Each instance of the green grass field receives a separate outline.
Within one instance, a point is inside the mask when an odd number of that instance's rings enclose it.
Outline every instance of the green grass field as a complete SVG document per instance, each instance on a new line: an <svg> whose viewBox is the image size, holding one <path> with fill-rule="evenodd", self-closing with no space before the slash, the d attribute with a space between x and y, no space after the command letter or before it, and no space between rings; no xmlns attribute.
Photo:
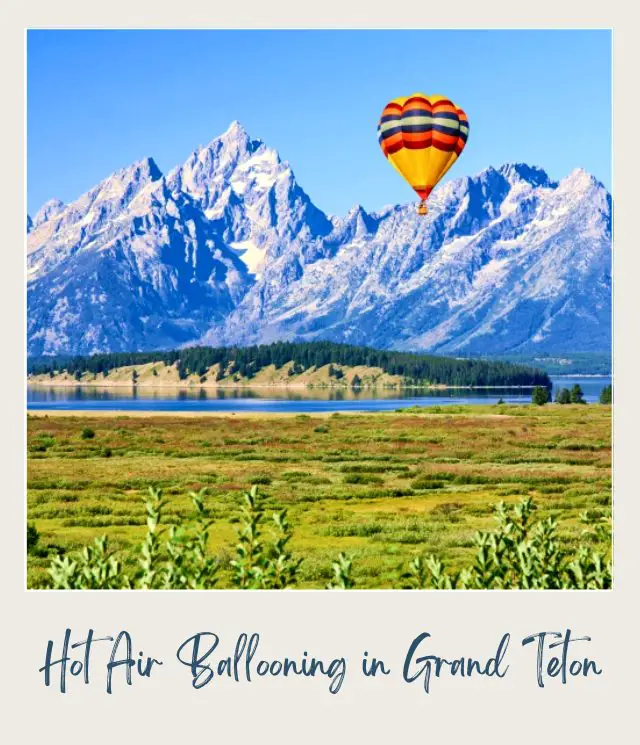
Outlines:
<svg viewBox="0 0 640 745"><path fill-rule="evenodd" d="M401 412L357 415L183 416L178 415L28 416L28 519L40 532L39 552L28 557L28 586L39 587L46 576L47 552L77 549L103 533L126 557L145 533L144 500L149 486L161 487L171 502L165 511L168 522L178 522L191 511L188 491L206 487L215 519L210 548L222 560L221 587L228 585L228 562L234 548L241 493L257 483L271 509L286 507L295 530L291 549L302 558L301 587L324 587L331 572L331 562L341 550L354 557L354 576L358 587L389 587L401 566L417 554L434 553L455 570L469 563L473 555L472 537L477 530L493 528L492 505L501 500L512 503L527 495L534 497L541 517L552 514L559 519L561 540L576 547L581 538L578 514L586 509L601 509L611 505L611 407L595 404L578 406L447 406Z"/></svg>

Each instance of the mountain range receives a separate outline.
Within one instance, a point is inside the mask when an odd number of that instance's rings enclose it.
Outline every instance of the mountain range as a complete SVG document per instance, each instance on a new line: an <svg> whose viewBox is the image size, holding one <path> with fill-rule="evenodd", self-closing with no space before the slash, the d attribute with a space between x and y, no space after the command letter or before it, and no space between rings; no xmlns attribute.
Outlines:
<svg viewBox="0 0 640 745"><path fill-rule="evenodd" d="M150 157L114 173L69 205L52 198L27 223L28 354L33 355L74 354L171 348L187 344L232 345L324 339L371 346L459 355L609 351L611 344L612 200L604 186L580 168L556 183L541 168L514 162L450 181L432 193L427 217L417 216L414 204L389 206L375 213L356 206L344 217L330 216L317 207L297 182L290 165L259 139L253 139L237 121L223 134L192 153L184 164L164 175Z"/></svg>

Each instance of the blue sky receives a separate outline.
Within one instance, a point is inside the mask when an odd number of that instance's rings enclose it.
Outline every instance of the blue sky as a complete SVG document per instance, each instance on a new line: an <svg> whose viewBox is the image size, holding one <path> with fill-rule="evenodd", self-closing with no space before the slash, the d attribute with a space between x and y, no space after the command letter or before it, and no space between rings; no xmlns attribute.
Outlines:
<svg viewBox="0 0 640 745"><path fill-rule="evenodd" d="M332 214L343 214L356 202L373 211L386 204L414 201L415 194L386 161L378 146L375 126L387 100L418 91L445 94L466 111L471 125L467 147L447 176L453 178L513 160L541 166L558 179L576 167L583 167L611 188L611 39L609 31L29 31L27 41L28 211L33 215L44 201L55 196L68 203L114 171L148 155L154 158L164 173L239 119L252 136L261 138L291 163L298 181L319 207Z"/></svg>

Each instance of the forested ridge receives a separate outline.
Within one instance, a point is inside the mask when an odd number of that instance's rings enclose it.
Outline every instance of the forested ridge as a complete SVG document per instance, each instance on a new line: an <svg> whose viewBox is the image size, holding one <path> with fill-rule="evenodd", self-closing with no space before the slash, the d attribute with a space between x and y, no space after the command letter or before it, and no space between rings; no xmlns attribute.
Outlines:
<svg viewBox="0 0 640 745"><path fill-rule="evenodd" d="M279 369L293 361L289 375L300 374L306 370L327 365L337 366L329 372L339 380L342 376L340 367L376 367L391 375L402 377L408 383L472 386L552 386L548 375L541 370L508 362L479 359L461 359L370 348L323 341L311 342L277 342L272 344L246 347L212 347L198 346L167 351L133 352L118 352L72 357L41 357L28 359L27 370L30 375L57 374L65 371L78 377L84 373L107 374L113 369L157 362L177 366L181 379L193 374L204 377L213 365L218 365L218 379L233 374L250 379L263 368L272 365Z"/></svg>

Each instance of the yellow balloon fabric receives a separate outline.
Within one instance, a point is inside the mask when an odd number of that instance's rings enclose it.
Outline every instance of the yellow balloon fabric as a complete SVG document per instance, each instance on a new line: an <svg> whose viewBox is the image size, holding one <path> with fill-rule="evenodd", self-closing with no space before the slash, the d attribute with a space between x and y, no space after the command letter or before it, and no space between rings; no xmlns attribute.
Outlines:
<svg viewBox="0 0 640 745"><path fill-rule="evenodd" d="M413 96L397 98L388 103L382 113L378 128L379 142L384 154L394 167L418 194L424 204L432 190L458 158L467 141L469 126L466 114L449 99L440 95L427 96L416 92Z"/></svg>

